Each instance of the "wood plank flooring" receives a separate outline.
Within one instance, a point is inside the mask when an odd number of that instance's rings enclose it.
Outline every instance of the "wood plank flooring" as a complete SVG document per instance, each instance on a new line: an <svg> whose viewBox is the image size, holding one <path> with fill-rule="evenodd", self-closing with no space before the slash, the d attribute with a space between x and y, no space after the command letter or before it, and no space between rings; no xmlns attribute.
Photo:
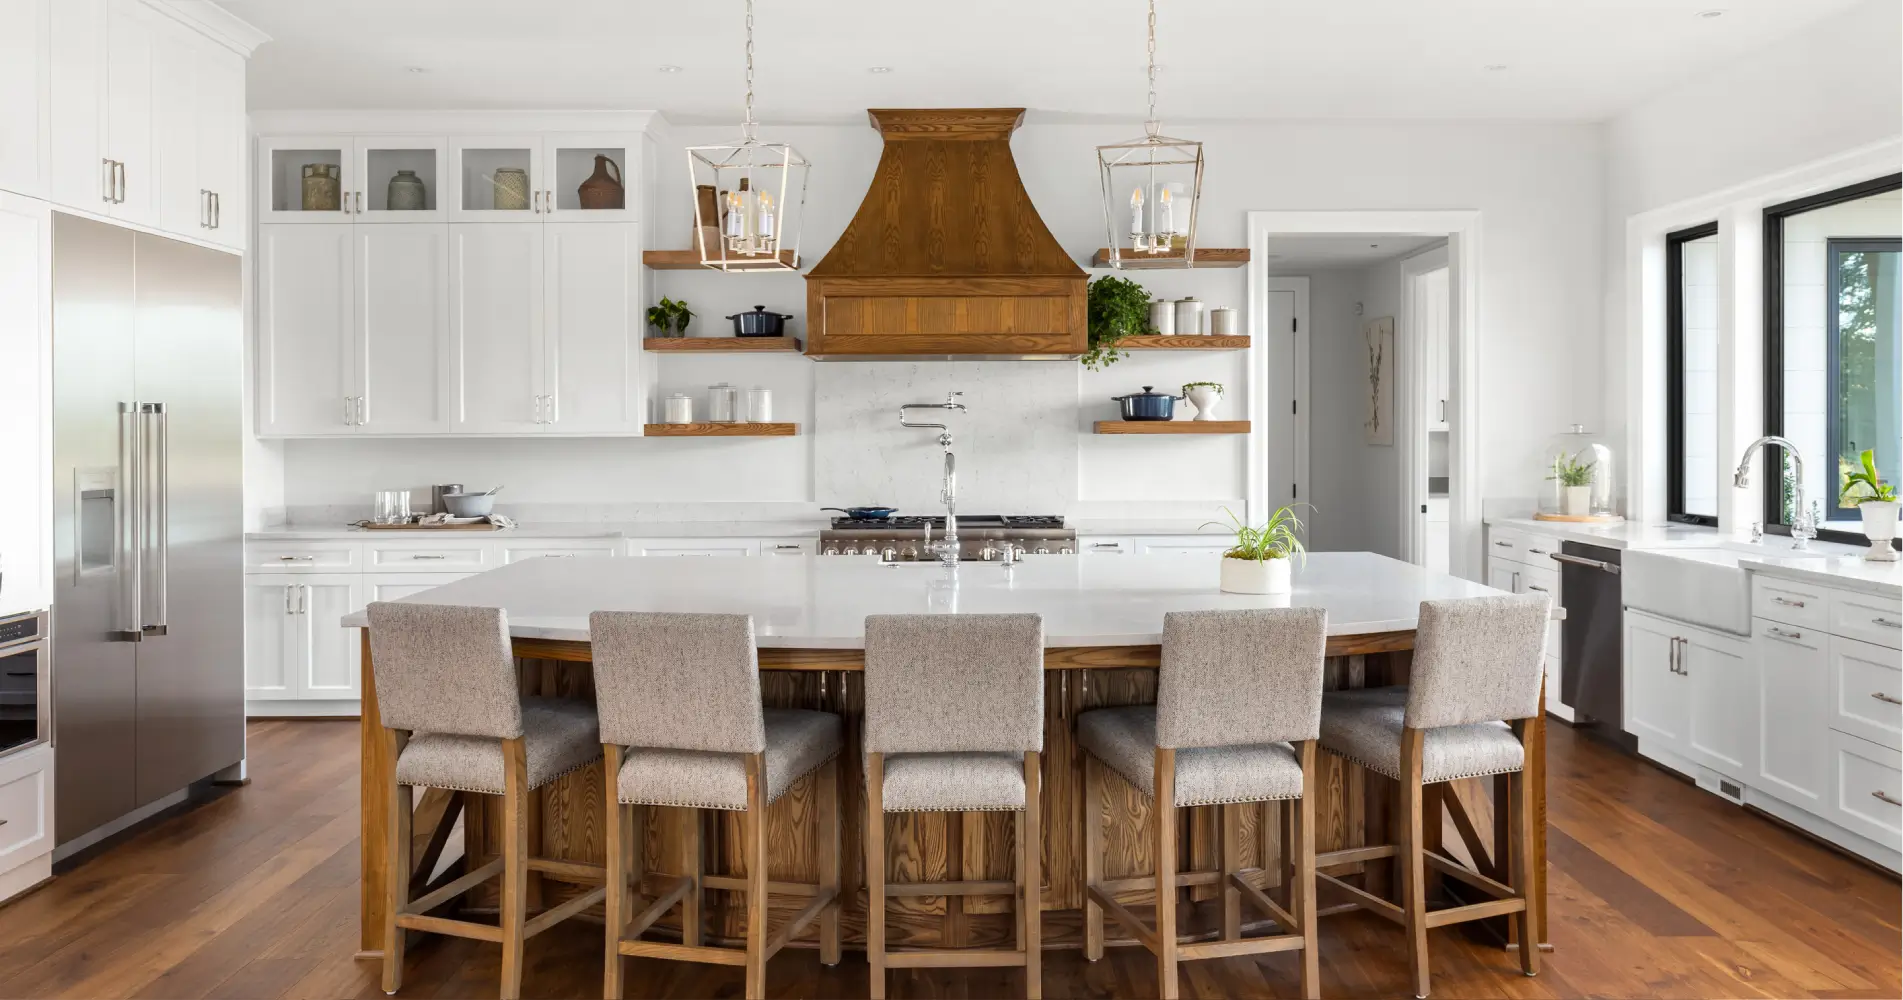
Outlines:
<svg viewBox="0 0 1903 1000"><path fill-rule="evenodd" d="M1552 943L1540 976L1528 980L1499 945L1452 929L1429 934L1436 997L1896 997L1903 994L1898 881L1554 725L1550 732L1550 915ZM85 861L40 889L0 907L0 997L316 998L380 996L377 962L356 962L357 729L354 722L273 721L250 726L251 785L190 808ZM1321 931L1324 997L1387 997L1405 991L1404 948L1399 930L1371 916L1348 914L1327 919ZM599 997L602 947L599 923L571 922L529 942L524 987L530 997ZM411 948L404 997L483 997L496 993L498 953L490 944L430 937ZM1093 965L1069 950L1046 953L1044 988L1050 997L1154 997L1154 964L1141 949L1120 948ZM1196 997L1284 997L1296 995L1296 964L1288 955L1185 964L1182 993ZM866 996L867 966L856 951L834 970L819 966L816 951L788 949L770 964L767 981L773 997ZM630 959L628 997L740 996L741 970ZM1020 972L1007 970L907 970L891 974L894 997L1021 997Z"/></svg>

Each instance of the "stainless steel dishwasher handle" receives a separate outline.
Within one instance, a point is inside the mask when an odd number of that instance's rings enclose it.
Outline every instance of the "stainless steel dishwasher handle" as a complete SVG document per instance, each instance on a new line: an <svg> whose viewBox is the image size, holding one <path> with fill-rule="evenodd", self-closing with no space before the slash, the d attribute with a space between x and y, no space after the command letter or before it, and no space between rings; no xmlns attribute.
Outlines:
<svg viewBox="0 0 1903 1000"><path fill-rule="evenodd" d="M1549 558L1555 561L1597 569L1613 575L1621 575L1621 566L1604 561L1591 559L1564 553L1550 553Z"/></svg>

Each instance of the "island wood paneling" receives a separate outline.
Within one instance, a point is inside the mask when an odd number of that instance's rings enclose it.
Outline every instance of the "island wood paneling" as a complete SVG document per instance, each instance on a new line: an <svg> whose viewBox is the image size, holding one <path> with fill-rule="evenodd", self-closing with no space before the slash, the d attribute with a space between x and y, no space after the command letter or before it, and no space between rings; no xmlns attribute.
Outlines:
<svg viewBox="0 0 1903 1000"><path fill-rule="evenodd" d="M1085 802L1082 753L1073 737L1077 715L1094 708L1154 702L1157 646L1051 650L1047 654L1042 846L1047 945L1081 945L1083 819L1093 808L1107 817L1105 875L1114 878L1153 872L1147 827L1150 803L1121 780L1110 780L1104 802ZM895 814L888 817L889 878L895 880L1009 880L1014 870L1013 813ZM863 774L860 733L864 702L858 650L762 650L762 698L769 707L799 707L838 713L846 720L842 776ZM1010 947L1014 931L1009 895L963 897L895 897L889 901L888 940L894 946ZM1317 835L1319 851L1399 840L1392 829L1392 782L1323 754ZM598 763L539 789L530 821L542 856L585 864L602 864L604 783ZM775 881L816 879L817 804L810 775L769 808L769 864ZM1405 683L1412 632L1331 638L1324 686L1333 689ZM522 639L515 641L524 694L592 698L592 676L586 643ZM866 907L863 861L864 782L845 779L841 786L844 930L848 943L863 943ZM389 874L381 853L382 796L364 795L362 949L380 948L381 888ZM1258 887L1270 889L1280 881L1272 862L1281 849L1281 805L1255 804L1241 807L1245 866ZM648 810L647 871L678 874L688 810ZM1209 807L1181 811L1179 838L1184 870L1215 868L1219 813ZM470 864L493 858L501 837L499 800L470 794L465 799L465 850ZM702 813L708 828L707 872L738 878L744 874L738 813ZM724 889L708 892L708 933L736 943L744 933L745 909L741 894ZM580 872L544 872L532 881L541 906L555 905L591 884ZM1468 782L1460 791L1481 829L1490 831L1489 782ZM1346 875L1377 895L1390 892L1391 866L1377 863ZM366 642L363 723L367 735L379 726ZM367 783L389 766L379 738L362 745ZM470 892L467 907L494 908L496 889L491 884ZM797 897L775 897L773 921L787 919L803 902ZM1192 898L1214 897L1215 886L1197 886ZM657 925L678 932L678 912ZM817 931L810 928L795 941L813 945Z"/></svg>

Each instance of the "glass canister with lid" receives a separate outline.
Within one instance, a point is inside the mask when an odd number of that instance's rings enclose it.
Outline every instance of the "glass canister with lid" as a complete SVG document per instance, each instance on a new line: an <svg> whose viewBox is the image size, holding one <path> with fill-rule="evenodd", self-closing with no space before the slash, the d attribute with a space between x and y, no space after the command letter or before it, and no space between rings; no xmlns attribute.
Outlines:
<svg viewBox="0 0 1903 1000"><path fill-rule="evenodd" d="M730 423L739 421L738 388L725 382L709 386L709 421L716 423Z"/></svg>
<svg viewBox="0 0 1903 1000"><path fill-rule="evenodd" d="M1604 438L1589 431L1581 424L1573 424L1568 430L1553 436L1542 452L1538 517L1557 520L1594 521L1620 520L1616 508L1615 492L1617 469L1614 450Z"/></svg>

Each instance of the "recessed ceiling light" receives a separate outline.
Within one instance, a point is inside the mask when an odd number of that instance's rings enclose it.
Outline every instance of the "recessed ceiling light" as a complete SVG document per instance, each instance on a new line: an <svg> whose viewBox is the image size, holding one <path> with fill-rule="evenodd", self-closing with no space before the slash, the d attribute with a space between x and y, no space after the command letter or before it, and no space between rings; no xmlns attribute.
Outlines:
<svg viewBox="0 0 1903 1000"><path fill-rule="evenodd" d="M682 72L682 67L676 65L668 64L657 67L658 72L669 74L674 74Z"/></svg>
<svg viewBox="0 0 1903 1000"><path fill-rule="evenodd" d="M892 67L888 66L873 66L867 68L867 72L873 74L887 74L892 72Z"/></svg>
<svg viewBox="0 0 1903 1000"><path fill-rule="evenodd" d="M1721 17L1727 12L1723 9L1708 9L1697 12L1696 16L1701 19L1713 19Z"/></svg>
<svg viewBox="0 0 1903 1000"><path fill-rule="evenodd" d="M1493 72L1499 72L1507 70L1509 68L1507 64L1496 63L1494 64L1488 64L1483 67L1486 71Z"/></svg>
<svg viewBox="0 0 1903 1000"><path fill-rule="evenodd" d="M422 66L407 66L406 71L411 74L426 74L430 72L429 68Z"/></svg>

